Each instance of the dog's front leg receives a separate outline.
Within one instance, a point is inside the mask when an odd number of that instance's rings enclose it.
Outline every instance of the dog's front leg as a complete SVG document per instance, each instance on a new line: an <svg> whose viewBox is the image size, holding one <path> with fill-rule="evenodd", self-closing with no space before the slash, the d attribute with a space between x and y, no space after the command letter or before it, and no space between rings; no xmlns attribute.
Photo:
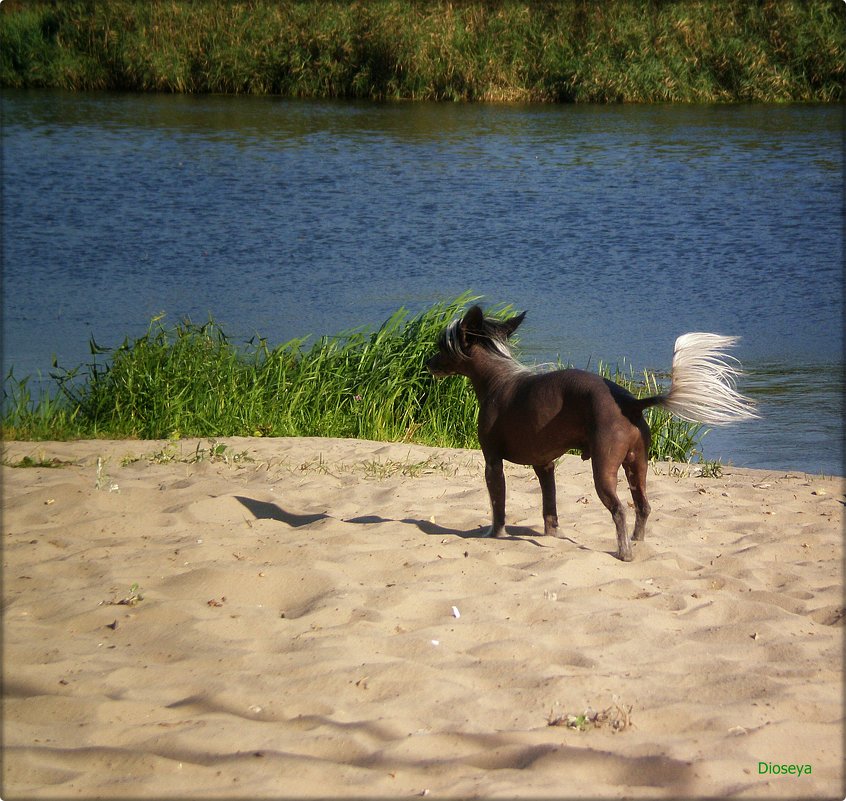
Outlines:
<svg viewBox="0 0 846 801"><path fill-rule="evenodd" d="M484 536L502 537L506 535L505 528L505 494L506 490L502 459L488 459L486 456L485 477L492 509L492 525Z"/></svg>
<svg viewBox="0 0 846 801"><path fill-rule="evenodd" d="M544 465L534 465L533 467L540 484L542 495L542 509L544 524L544 535L549 536L559 536L556 497L555 472L555 466L554 462Z"/></svg>

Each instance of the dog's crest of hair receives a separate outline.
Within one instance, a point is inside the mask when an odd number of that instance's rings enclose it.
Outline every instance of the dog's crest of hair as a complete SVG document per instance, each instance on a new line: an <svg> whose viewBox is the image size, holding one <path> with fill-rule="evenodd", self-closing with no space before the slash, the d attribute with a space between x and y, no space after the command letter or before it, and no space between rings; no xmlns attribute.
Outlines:
<svg viewBox="0 0 846 801"><path fill-rule="evenodd" d="M459 328L462 321L461 318L454 318L448 325L441 334L438 341L438 345L439 349L455 357L468 358L461 345L460 334Z"/></svg>
<svg viewBox="0 0 846 801"><path fill-rule="evenodd" d="M471 358L462 343L462 335L473 337L474 341L491 353L508 360L513 363L515 367L525 368L516 361L507 343L508 336L522 321L525 312L514 319L516 323L511 327L498 321L482 318L481 328L477 327L461 330L466 318L456 318L452 320L441 334L438 344L441 349L454 357L465 359Z"/></svg>
<svg viewBox="0 0 846 801"><path fill-rule="evenodd" d="M474 329L464 332L474 338L483 348L505 359L515 361L508 344L506 330L484 319L481 331ZM470 355L461 344L461 324L465 321L460 317L456 317L443 331L438 341L439 347L454 356L458 356L463 359L469 359Z"/></svg>

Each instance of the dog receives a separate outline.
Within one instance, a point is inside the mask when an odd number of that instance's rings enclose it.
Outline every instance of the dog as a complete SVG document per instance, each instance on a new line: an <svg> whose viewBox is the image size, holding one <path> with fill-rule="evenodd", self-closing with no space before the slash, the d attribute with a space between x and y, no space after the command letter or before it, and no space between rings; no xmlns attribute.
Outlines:
<svg viewBox="0 0 846 801"><path fill-rule="evenodd" d="M644 541L650 508L646 492L646 484L650 430L642 414L647 407L660 406L687 421L717 425L757 417L753 401L736 392L734 380L739 373L739 363L723 351L735 344L738 338L705 333L683 334L675 342L670 390L665 394L639 399L619 385L596 374L575 368L537 373L515 361L507 341L525 318L525 312L504 320L486 318L480 306L472 306L463 317L453 320L438 338L438 350L425 365L436 378L460 374L470 379L479 403L478 435L485 462L485 477L492 509L492 523L485 536L505 537L505 484L503 461L533 466L541 487L544 535L559 536L555 480L555 460L567 450L580 449L582 460L591 460L595 489L600 500L610 512L616 528L617 557L624 562L633 560L632 542L627 531L625 509L616 492L620 466L625 470L634 504L636 517L632 540Z"/></svg>

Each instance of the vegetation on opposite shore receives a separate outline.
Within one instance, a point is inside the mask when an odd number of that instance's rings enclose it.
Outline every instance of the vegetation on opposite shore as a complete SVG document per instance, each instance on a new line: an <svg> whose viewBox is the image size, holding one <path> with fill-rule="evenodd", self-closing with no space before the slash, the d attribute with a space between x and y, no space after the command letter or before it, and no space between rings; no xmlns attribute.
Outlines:
<svg viewBox="0 0 846 801"><path fill-rule="evenodd" d="M213 321L200 325L185 322L169 329L156 319L143 336L109 351L92 343L93 363L70 370L55 369L52 389L32 397L29 378L17 379L11 370L5 381L2 426L3 439L39 440L105 437L155 439L186 437L264 436L350 437L388 441L407 441L443 447L479 447L476 432L477 401L469 382L460 378L434 379L424 365L435 350L439 333L474 299L465 294L450 302L438 304L414 317L401 308L375 331L361 330L317 340L308 348L305 337L274 347L259 337L237 348ZM653 436L650 458L688 463L697 453L701 427L681 421L658 407L646 412ZM605 370L601 371L639 395L659 392L655 376L646 374L642 381ZM499 307L494 314L509 314L510 307Z"/></svg>
<svg viewBox="0 0 846 801"><path fill-rule="evenodd" d="M846 77L846 7L841 0L552 0L546 2L381 0L346 1L118 0L5 0L0 8L0 85L8 87L50 87L74 90L112 90L273 94L292 97L391 99L587 102L841 101Z"/></svg>

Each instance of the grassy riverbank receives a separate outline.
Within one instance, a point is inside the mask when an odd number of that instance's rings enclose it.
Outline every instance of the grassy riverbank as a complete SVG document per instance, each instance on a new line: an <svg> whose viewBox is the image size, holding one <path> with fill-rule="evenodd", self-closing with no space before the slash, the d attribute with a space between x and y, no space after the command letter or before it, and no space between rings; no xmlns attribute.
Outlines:
<svg viewBox="0 0 846 801"><path fill-rule="evenodd" d="M360 331L317 340L308 347L304 338L273 347L260 338L237 348L216 324L180 324L169 328L156 319L144 336L108 351L92 346L97 355L91 364L72 370L54 370L52 391L33 397L28 379L7 378L4 386L3 439L142 438L249 436L302 436L351 437L387 441L406 441L446 447L478 447L476 432L477 402L468 381L458 378L435 380L425 368L425 361L435 350L437 338L446 323L461 313L471 298L465 295L451 302L439 304L414 317L399 309L375 331ZM698 451L699 427L679 421L660 409L650 409L648 415L653 434L652 458L690 461ZM613 376L636 394L656 393L655 377Z"/></svg>
<svg viewBox="0 0 846 801"><path fill-rule="evenodd" d="M112 90L273 94L293 97L507 101L608 102L841 101L846 69L846 14L842 0L678 0L674 2L623 0L552 0L543 3L387 0L340 2L191 0L90 2L5 0L0 7L0 85L8 87L51 87L75 90Z"/></svg>

